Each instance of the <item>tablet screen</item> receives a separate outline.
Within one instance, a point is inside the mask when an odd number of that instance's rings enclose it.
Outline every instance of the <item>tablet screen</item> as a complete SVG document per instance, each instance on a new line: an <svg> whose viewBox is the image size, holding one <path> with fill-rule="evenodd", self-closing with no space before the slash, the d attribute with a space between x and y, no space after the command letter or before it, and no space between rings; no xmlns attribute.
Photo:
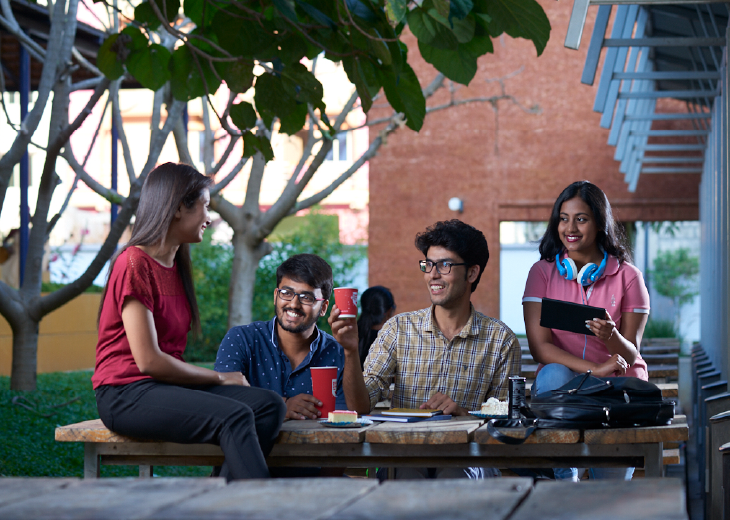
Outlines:
<svg viewBox="0 0 730 520"><path fill-rule="evenodd" d="M595 335L585 324L585 320L591 320L595 318L605 319L605 309L591 306L547 298L543 298L542 303L540 325L547 328L562 330L587 335Z"/></svg>

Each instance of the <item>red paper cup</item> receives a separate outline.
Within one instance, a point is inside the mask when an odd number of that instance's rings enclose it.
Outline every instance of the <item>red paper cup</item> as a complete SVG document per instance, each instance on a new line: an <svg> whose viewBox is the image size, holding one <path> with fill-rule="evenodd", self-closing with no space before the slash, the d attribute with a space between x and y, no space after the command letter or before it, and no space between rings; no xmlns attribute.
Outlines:
<svg viewBox="0 0 730 520"><path fill-rule="evenodd" d="M358 289L343 287L343 288L334 288L335 302L340 311L340 318L357 318L357 301Z"/></svg>
<svg viewBox="0 0 730 520"><path fill-rule="evenodd" d="M329 412L333 412L335 408L337 389L337 367L333 366L327 367L311 367L310 369L312 380L313 395L323 403L322 406L317 408L321 413L321 417L326 419Z"/></svg>

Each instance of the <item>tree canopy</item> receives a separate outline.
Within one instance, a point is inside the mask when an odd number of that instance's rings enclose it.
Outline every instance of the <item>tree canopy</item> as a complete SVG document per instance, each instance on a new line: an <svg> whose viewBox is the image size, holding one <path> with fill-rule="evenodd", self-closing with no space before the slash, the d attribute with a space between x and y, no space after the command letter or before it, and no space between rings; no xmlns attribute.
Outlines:
<svg viewBox="0 0 730 520"><path fill-rule="evenodd" d="M151 90L158 90L169 80L172 94L177 100L186 101L216 92L223 80L232 92L243 93L255 87L254 104L241 100L218 117L227 125L229 117L244 141L244 157L260 152L270 161L274 153L256 123L259 117L269 129L275 117L280 123L279 131L291 135L304 128L309 109L318 114L318 123L323 135L332 138L332 128L323 99L323 86L303 63L323 53L330 60L342 63L350 81L355 85L364 112L370 109L374 95L383 90L391 107L404 115L406 126L418 132L426 115L426 102L418 78L407 60L407 47L403 40L405 27L416 37L421 56L449 79L467 85L476 74L478 58L493 51L492 39L502 34L532 40L539 56L549 40L550 24L541 6L534 0L181 0L145 0L134 8L134 16L120 32L109 35L99 51L97 66L112 81L127 73Z"/></svg>

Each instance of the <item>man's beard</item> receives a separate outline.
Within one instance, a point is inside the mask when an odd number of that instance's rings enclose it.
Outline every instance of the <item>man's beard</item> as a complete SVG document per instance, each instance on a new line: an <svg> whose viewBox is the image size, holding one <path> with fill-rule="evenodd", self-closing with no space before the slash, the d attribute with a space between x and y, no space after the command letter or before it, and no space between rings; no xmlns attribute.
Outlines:
<svg viewBox="0 0 730 520"><path fill-rule="evenodd" d="M276 320L279 326L284 330L291 333L302 333L308 329L317 322L318 316L316 315L309 320L296 327L290 327L285 324L283 319L281 316L289 310L296 312L298 312L293 309L289 309L285 308L281 310L277 308L276 313Z"/></svg>

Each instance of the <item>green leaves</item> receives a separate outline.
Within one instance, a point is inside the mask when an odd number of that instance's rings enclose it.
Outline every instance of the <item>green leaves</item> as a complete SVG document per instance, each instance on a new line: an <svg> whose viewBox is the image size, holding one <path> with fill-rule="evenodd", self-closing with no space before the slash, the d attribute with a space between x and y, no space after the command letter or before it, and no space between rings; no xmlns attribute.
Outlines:
<svg viewBox="0 0 730 520"><path fill-rule="evenodd" d="M489 32L495 37L504 32L514 38L521 37L533 41L538 56L542 54L549 39L551 28L549 21L542 8L535 0L480 0L481 7L480 11L492 18L488 26Z"/></svg>
<svg viewBox="0 0 730 520"><path fill-rule="evenodd" d="M114 34L105 40L98 51L96 64L100 71L104 73L110 80L116 80L124 74L123 62L125 58L120 56L120 51L125 52L124 37L120 34ZM128 35L126 38L129 39Z"/></svg>
<svg viewBox="0 0 730 520"><path fill-rule="evenodd" d="M157 28L161 25L161 21L155 13L150 3L154 1L163 17L167 19L168 23L173 21L179 13L180 7L180 0L148 0L137 5L134 11L134 18L138 23L146 25L153 30Z"/></svg>
<svg viewBox="0 0 730 520"><path fill-rule="evenodd" d="M143 87L158 91L171 77L168 66L170 59L170 52L164 47L158 44L149 45L147 40L140 30L134 27L127 27L121 33L110 36L101 47L97 59L97 65L104 74L111 79L117 79L124 74L124 66L140 83Z"/></svg>
<svg viewBox="0 0 730 520"><path fill-rule="evenodd" d="M408 11L407 4L409 0L386 0L385 7L387 17L391 25L395 26L402 21Z"/></svg>
<svg viewBox="0 0 730 520"><path fill-rule="evenodd" d="M231 119L236 126L241 130L246 130L255 127L257 118L256 113L252 105L246 102L241 102L231 106L230 113Z"/></svg>
<svg viewBox="0 0 730 520"><path fill-rule="evenodd" d="M170 60L171 54L166 48L158 44L153 44L143 50L131 53L126 63L127 68L132 75L139 81L142 86L151 90L157 90L163 86L170 78L170 73L168 69L168 64Z"/></svg>
<svg viewBox="0 0 730 520"><path fill-rule="evenodd" d="M266 126L270 127L275 117L279 117L280 123L279 131L291 135L302 129L305 124L308 110L307 105L310 104L315 108L319 109L325 121L326 109L323 100L323 88L321 84L307 68L299 62L283 68L281 74L264 73L256 79L255 98L256 107Z"/></svg>
<svg viewBox="0 0 730 520"><path fill-rule="evenodd" d="M258 152L262 154L267 162L274 158L274 153L269 140L262 136L249 132L245 132L243 135L244 150L243 148L243 157L251 157Z"/></svg>
<svg viewBox="0 0 730 520"><path fill-rule="evenodd" d="M235 62L215 62L215 68L218 73L226 83L229 89L238 93L244 93L250 89L253 84L254 77L253 72L253 63L242 59Z"/></svg>
<svg viewBox="0 0 730 520"><path fill-rule="evenodd" d="M419 131L423 124L426 112L426 105L422 90L417 77L412 68L406 63L403 68L403 71L396 77L390 74L379 71L379 77L382 83L388 101L395 110L404 114L406 118L406 125L413 130Z"/></svg>
<svg viewBox="0 0 730 520"><path fill-rule="evenodd" d="M416 131L421 128L425 115L425 102L418 79L408 63L407 49L401 40L401 33L406 23L417 40L422 57L453 81L467 85L475 76L478 58L493 51L491 38L503 33L532 40L539 54L543 52L550 33L550 25L537 0L310 0L261 0L257 2L221 0L143 0L135 9L136 25L108 38L100 49L96 64L109 77L115 79L128 72L147 88L158 89L169 81L173 96L180 100L190 100L215 91L223 80L233 92L243 93L254 87L254 106L239 103L231 112L231 119L243 129L250 129L255 113L270 127L278 119L280 132L291 134L300 131L306 123L309 105L318 111L321 121L329 126L322 85L303 63L304 58L313 59L323 52L328 59L342 63L350 81L355 85L363 111L371 109L374 97L382 89L393 108L405 115L407 125ZM171 23L179 14L182 1L185 16L193 22L195 29L181 28L188 36L175 45L161 46L154 32L162 33L160 17ZM268 149L254 133L243 139L248 151ZM255 78L253 72L254 64L261 64L266 72Z"/></svg>
<svg viewBox="0 0 730 520"><path fill-rule="evenodd" d="M194 55L187 44L179 47L173 52L169 67L172 93L175 98L182 101L186 101L200 97L206 94L206 87L209 94L216 93L221 81L211 68L210 62Z"/></svg>

